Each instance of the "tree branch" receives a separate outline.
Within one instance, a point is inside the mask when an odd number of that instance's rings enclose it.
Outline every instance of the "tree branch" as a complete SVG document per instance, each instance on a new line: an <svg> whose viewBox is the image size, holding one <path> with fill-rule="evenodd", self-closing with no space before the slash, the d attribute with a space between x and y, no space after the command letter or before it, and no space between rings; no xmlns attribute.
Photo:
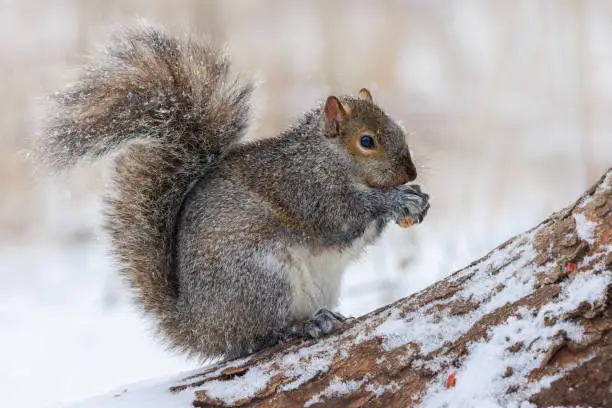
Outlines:
<svg viewBox="0 0 612 408"><path fill-rule="evenodd" d="M528 400L536 406L612 406L610 387L612 379L612 173L612 168L572 206L551 216L538 226L507 241L482 258L425 290L379 309L348 323L342 332L319 340L292 343L265 350L246 359L226 363L153 386L130 388L112 398L98 398L96 406L144 406L143 401L158 402L152 406L203 407L239 406L284 407L304 406L347 407L395 407L420 406L424 407L517 406Z"/></svg>

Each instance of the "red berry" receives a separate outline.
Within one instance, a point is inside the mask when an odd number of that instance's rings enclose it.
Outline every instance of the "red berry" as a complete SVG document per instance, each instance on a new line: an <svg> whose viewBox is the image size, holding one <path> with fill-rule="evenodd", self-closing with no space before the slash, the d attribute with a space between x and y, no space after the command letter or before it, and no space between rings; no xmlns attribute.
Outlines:
<svg viewBox="0 0 612 408"><path fill-rule="evenodd" d="M446 383L446 388L450 388L455 387L456 383L456 372L452 372L448 377Z"/></svg>

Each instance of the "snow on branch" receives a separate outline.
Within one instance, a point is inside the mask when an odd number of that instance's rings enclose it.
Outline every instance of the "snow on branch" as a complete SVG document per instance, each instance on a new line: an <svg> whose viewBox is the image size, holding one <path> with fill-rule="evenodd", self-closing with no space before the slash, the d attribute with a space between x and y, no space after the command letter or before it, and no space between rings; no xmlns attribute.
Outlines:
<svg viewBox="0 0 612 408"><path fill-rule="evenodd" d="M229 362L154 384L131 386L117 394L87 401L81 407L192 407L258 406L265 407L363 407L513 407L536 406L612 406L610 387L612 378L612 168L572 206L551 216L536 227L511 239L460 271L416 294L393 303L348 323L342 332L316 341L294 342L263 351L248 358Z"/></svg>

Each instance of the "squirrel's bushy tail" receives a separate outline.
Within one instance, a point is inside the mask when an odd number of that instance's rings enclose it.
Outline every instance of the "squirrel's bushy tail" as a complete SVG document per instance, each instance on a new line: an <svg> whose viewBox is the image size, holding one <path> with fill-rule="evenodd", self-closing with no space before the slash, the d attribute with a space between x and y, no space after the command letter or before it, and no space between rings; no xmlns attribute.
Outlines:
<svg viewBox="0 0 612 408"><path fill-rule="evenodd" d="M82 159L94 159L116 150L114 190L107 202L108 215L107 222L114 247L127 277L146 312L156 314L163 333L182 337L176 315L177 282L173 262L175 228L182 203L191 185L201 177L209 166L235 144L247 127L251 85L230 76L228 62L215 48L190 40L171 37L150 26L139 26L118 33L104 52L85 69L78 81L56 97L57 105L42 141L42 152L59 168L69 167Z"/></svg>

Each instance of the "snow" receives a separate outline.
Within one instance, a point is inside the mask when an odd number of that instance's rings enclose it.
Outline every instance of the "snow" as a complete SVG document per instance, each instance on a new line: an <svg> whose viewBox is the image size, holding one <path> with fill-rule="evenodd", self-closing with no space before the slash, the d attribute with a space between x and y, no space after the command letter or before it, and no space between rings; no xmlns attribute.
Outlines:
<svg viewBox="0 0 612 408"><path fill-rule="evenodd" d="M174 393L169 391L170 387L175 385L180 379L190 375L190 373L183 373L181 375L162 380L153 380L125 386L109 394L109 396L101 396L88 399L71 406L71 408L122 408L147 407L151 408L160 407L170 407L181 406L188 407L192 405L193 397L193 393L189 389L179 392Z"/></svg>
<svg viewBox="0 0 612 408"><path fill-rule="evenodd" d="M384 393L388 391L395 392L400 388L399 384L393 381L389 383L384 385L374 384L366 384L365 388L364 389L368 392L373 392L376 397L380 396L384 394Z"/></svg>
<svg viewBox="0 0 612 408"><path fill-rule="evenodd" d="M587 220L585 214L575 214L574 217L576 225L576 230L579 237L587 242L592 245L594 242L593 236L594 232L594 229L596 225L594 222Z"/></svg>
<svg viewBox="0 0 612 408"><path fill-rule="evenodd" d="M470 329L473 325L485 315L509 303L513 303L531 292L535 281L535 273L539 271L525 265L532 263L536 253L530 243L537 232L537 228L503 250L495 250L482 264L468 268L461 273L465 275L477 271L485 271L505 265L497 274L478 273L466 283L466 288L457 293L453 298L431 302L425 310L414 312L400 320L394 315L375 330L376 334L385 337L384 345L391 349L410 343L417 344L420 348L421 352L426 354L441 347L444 342L456 340ZM441 315L434 315L430 312L441 304L445 304L459 299L474 302L483 303L466 315L452 316L445 312ZM522 254L519 258L514 257L515 261L510 262L508 254L512 251ZM497 290L502 284L504 289Z"/></svg>
<svg viewBox="0 0 612 408"><path fill-rule="evenodd" d="M305 402L304 407L306 408L317 403L323 402L327 399L341 396L355 391L363 387L365 391L374 393L375 396L379 396L388 391L393 392L399 390L399 385L394 382L384 385L366 383L369 379L368 374L359 380L344 380L338 377L333 378L322 392L313 395L309 400Z"/></svg>
<svg viewBox="0 0 612 408"><path fill-rule="evenodd" d="M0 272L10 271L10 275L0 273L0 407L33 407L40 404L41 394L49 397L47 405L72 402L107 392L120 385L150 378L169 375L196 367L181 357L167 352L151 334L151 326L137 311L131 308L129 298L109 260L104 241L88 244L50 245L22 247L6 246L0 247ZM26 392L34 383L36 392Z"/></svg>
<svg viewBox="0 0 612 408"><path fill-rule="evenodd" d="M450 372L443 373L437 380L436 385L429 389L420 407L429 408L452 406L469 408L474 407L507 407L510 403L527 399L533 393L533 389L526 389L506 396L505 391L512 385L526 386L526 378L531 371L539 366L545 350L551 345L552 339L561 329L567 331L571 338L579 339L582 333L575 325L565 322L549 327L545 326L541 315L534 317L531 309L523 308L517 316L512 316L503 325L494 327L489 334L489 339L485 342L479 342L471 345L467 359L462 362L461 368L457 370L455 387L447 389L444 382ZM528 350L515 353L508 351L508 347L521 342L529 346ZM505 377L504 373L508 367L512 367L512 375Z"/></svg>
<svg viewBox="0 0 612 408"><path fill-rule="evenodd" d="M320 393L313 395L309 400L305 402L304 406L305 408L309 407L314 404L319 403L323 401L322 397L332 398L344 395L348 393L353 392L360 388L364 383L367 379L367 375L366 378L358 381L356 380L344 380L338 377L333 378L324 391Z"/></svg>
<svg viewBox="0 0 612 408"><path fill-rule="evenodd" d="M295 389L312 379L316 376L328 372L330 366L337 351L330 351L327 344L315 344L315 345L299 349L297 352L286 354L280 364L281 369L284 373L285 378L293 380L280 386L278 390L285 391ZM307 363L302 363L301 358L307 358Z"/></svg>
<svg viewBox="0 0 612 408"><path fill-rule="evenodd" d="M518 314L509 317L503 325L493 327L486 342L478 342L471 345L468 356L457 371L455 387L447 389L444 384L449 372L440 375L435 386L429 389L420 406L422 408L433 408L454 406L467 408L520 406L518 402L528 400L529 396L551 383L555 378L550 376L528 384L525 379L534 369L539 367L545 354L560 332L564 332L568 339L579 342L583 339L582 328L567 320L559 319L552 325L544 325L544 317L553 316L559 318L566 312L574 310L585 301L592 304L605 298L607 288L612 282L612 271L606 271L594 276L578 275L563 284L560 294L553 303L545 305L536 313L529 308L523 307ZM523 343L525 348L515 353L510 352L507 348L517 343ZM508 394L504 392L511 386L519 386L518 392ZM503 375L509 366L512 370L512 375ZM449 322L453 325L457 322Z"/></svg>
<svg viewBox="0 0 612 408"><path fill-rule="evenodd" d="M612 271L607 270L595 275L587 276L583 274L579 274L568 283L563 285L561 293L559 297L562 301L557 301L553 303L545 305L541 308L540 312L559 314L564 311L569 311L577 309L584 301L592 305L597 301L602 299L608 287L612 281ZM595 271L598 269L596 265Z"/></svg>
<svg viewBox="0 0 612 408"><path fill-rule="evenodd" d="M259 391L264 389L271 377L269 375L269 365L263 366L256 366L248 369L244 375L235 376L229 380L215 380L208 382L201 387L201 390L206 391L208 396L214 399L217 399L229 405L234 404L239 401L254 395Z"/></svg>

